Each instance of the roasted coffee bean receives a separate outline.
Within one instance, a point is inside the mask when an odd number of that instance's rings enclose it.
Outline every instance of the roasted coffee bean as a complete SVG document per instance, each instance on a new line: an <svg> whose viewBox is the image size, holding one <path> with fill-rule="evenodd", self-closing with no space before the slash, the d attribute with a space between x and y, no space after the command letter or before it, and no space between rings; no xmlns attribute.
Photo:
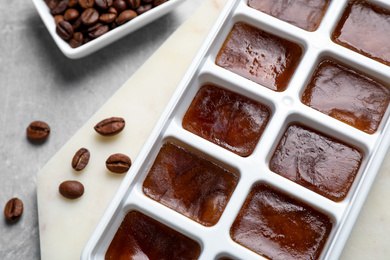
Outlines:
<svg viewBox="0 0 390 260"><path fill-rule="evenodd" d="M69 180L61 183L59 187L59 193L66 198L71 199L76 199L82 196L84 192L84 188L83 184L77 181L73 180Z"/></svg>
<svg viewBox="0 0 390 260"><path fill-rule="evenodd" d="M84 9L91 8L94 6L95 2L95 0L78 0L78 4Z"/></svg>
<svg viewBox="0 0 390 260"><path fill-rule="evenodd" d="M99 37L109 31L131 20L137 16L150 10L155 6L162 4L169 0L44 0L53 15L55 21L57 34L73 48L79 47L82 39L83 44L95 38ZM82 33L82 38L80 34L74 35L77 32ZM98 24L99 21L104 24Z"/></svg>
<svg viewBox="0 0 390 260"><path fill-rule="evenodd" d="M80 148L75 154L72 160L72 168L77 171L80 171L84 169L88 163L90 158L90 152L85 148Z"/></svg>
<svg viewBox="0 0 390 260"><path fill-rule="evenodd" d="M100 21L107 24L114 22L117 16L117 11L114 7L110 7L107 12L100 15L99 20Z"/></svg>
<svg viewBox="0 0 390 260"><path fill-rule="evenodd" d="M40 121L34 121L28 126L26 130L27 134L28 137L33 140L42 140L48 137L50 133L50 128L48 124L44 122Z"/></svg>
<svg viewBox="0 0 390 260"><path fill-rule="evenodd" d="M82 13L80 17L81 17L81 21L84 25L89 26L91 26L97 23L99 18L99 12L94 8L86 8Z"/></svg>
<svg viewBox="0 0 390 260"><path fill-rule="evenodd" d="M78 0L69 0L68 3L68 7L70 8L74 8L78 6Z"/></svg>
<svg viewBox="0 0 390 260"><path fill-rule="evenodd" d="M81 17L77 18L76 20L71 23L74 30L74 31L78 30L81 26L82 24L81 20Z"/></svg>
<svg viewBox="0 0 390 260"><path fill-rule="evenodd" d="M141 4L141 0L126 0L127 3L130 8L134 10L138 8Z"/></svg>
<svg viewBox="0 0 390 260"><path fill-rule="evenodd" d="M162 4L168 1L166 0L153 0L153 6L157 6Z"/></svg>
<svg viewBox="0 0 390 260"><path fill-rule="evenodd" d="M56 26L57 25L62 21L64 21L64 16L62 15L55 15L54 18Z"/></svg>
<svg viewBox="0 0 390 260"><path fill-rule="evenodd" d="M103 10L105 10L112 6L113 4L113 0L95 0L95 2L96 6Z"/></svg>
<svg viewBox="0 0 390 260"><path fill-rule="evenodd" d="M69 42L69 44L72 48L76 48L82 45L84 40L83 34L81 32L77 32L75 33L74 33L73 37Z"/></svg>
<svg viewBox="0 0 390 260"><path fill-rule="evenodd" d="M92 37L90 38L95 38L99 37L109 31L109 26L101 23L98 23L88 29L88 36Z"/></svg>
<svg viewBox="0 0 390 260"><path fill-rule="evenodd" d="M133 10L127 9L119 14L116 20L117 25L121 25L131 20L137 16L137 13Z"/></svg>
<svg viewBox="0 0 390 260"><path fill-rule="evenodd" d="M69 22L65 21L61 21L56 27L56 31L59 36L66 41L70 40L73 36L74 31L72 26Z"/></svg>
<svg viewBox="0 0 390 260"><path fill-rule="evenodd" d="M11 221L15 221L15 220L19 219L23 212L23 204L21 200L17 198L12 198L12 199L8 201L6 205L4 210L4 214L7 219Z"/></svg>
<svg viewBox="0 0 390 260"><path fill-rule="evenodd" d="M70 8L66 10L64 14L64 19L67 21L71 21L76 20L79 16L79 11L77 9L73 8Z"/></svg>
<svg viewBox="0 0 390 260"><path fill-rule="evenodd" d="M152 7L152 4L146 4L144 5L140 5L139 8L136 9L137 14L139 15L148 11L152 9L153 5Z"/></svg>
<svg viewBox="0 0 390 260"><path fill-rule="evenodd" d="M85 44L92 40L92 38L87 35L85 36L84 37L83 44Z"/></svg>
<svg viewBox="0 0 390 260"><path fill-rule="evenodd" d="M47 3L48 6L52 15L55 15L64 13L67 8L68 4L68 0L48 0Z"/></svg>
<svg viewBox="0 0 390 260"><path fill-rule="evenodd" d="M104 136L110 136L115 135L122 131L124 129L125 125L125 121L123 118L117 117L112 117L103 120L98 123L94 128L96 132Z"/></svg>
<svg viewBox="0 0 390 260"><path fill-rule="evenodd" d="M113 5L113 7L118 11L116 12L120 13L127 9L127 5L125 1L123 0L114 0Z"/></svg>
<svg viewBox="0 0 390 260"><path fill-rule="evenodd" d="M126 155L119 153L118 153L110 156L106 161L106 165L107 169L115 173L123 173L127 172L130 168L132 163L130 158Z"/></svg>

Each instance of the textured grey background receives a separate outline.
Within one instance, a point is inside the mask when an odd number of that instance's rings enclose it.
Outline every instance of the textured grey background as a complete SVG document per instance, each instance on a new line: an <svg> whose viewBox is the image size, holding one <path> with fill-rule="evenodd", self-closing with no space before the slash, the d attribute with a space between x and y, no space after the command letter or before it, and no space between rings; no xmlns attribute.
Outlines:
<svg viewBox="0 0 390 260"><path fill-rule="evenodd" d="M0 260L40 259L39 234L36 195L36 177L39 170L75 133L126 81L157 49L196 9L205 0L187 0L172 12L132 34L85 58L72 60L65 57L54 43L31 1L2 1L0 10L0 167ZM34 120L43 120L51 126L51 135L42 145L32 144L26 137L26 127ZM19 197L24 202L24 213L17 223L8 223L3 214L5 203L13 197Z"/></svg>

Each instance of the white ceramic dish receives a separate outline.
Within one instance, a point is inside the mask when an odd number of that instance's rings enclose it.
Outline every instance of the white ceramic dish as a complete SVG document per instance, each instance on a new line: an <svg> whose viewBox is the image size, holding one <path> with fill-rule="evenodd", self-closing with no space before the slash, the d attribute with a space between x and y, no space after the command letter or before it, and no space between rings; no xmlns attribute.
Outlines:
<svg viewBox="0 0 390 260"><path fill-rule="evenodd" d="M124 24L89 42L79 47L75 48L70 47L69 44L59 37L56 32L56 28L54 19L49 9L43 0L32 0L41 18L55 42L64 55L72 59L76 59L84 57L91 54L104 47L129 34L166 14L172 10L178 5L186 0L170 0L165 3L153 8L139 16Z"/></svg>
<svg viewBox="0 0 390 260"><path fill-rule="evenodd" d="M314 32L308 32L262 13L247 6L247 0L231 0L226 5L155 127L84 249L81 260L102 260L118 228L127 212L136 209L198 242L201 247L200 259L208 260L229 257L235 259L266 259L233 241L229 233L230 229L248 194L250 189L255 183L264 182L329 216L333 224L332 230L319 259L338 259L341 253L390 144L390 108L388 107L375 134L368 134L306 106L300 102L301 95L317 64L325 57L332 58L387 84L390 82L390 67L347 49L331 41L330 37L348 1L344 0L332 1L318 29ZM143 183L162 145L168 141L172 141L238 174L240 178L237 186L218 223L210 227L206 227L145 196L142 190ZM355 180L345 199L340 202L335 202L305 188L270 171L268 164L286 128L293 122L300 123L357 148L364 156ZM206 83L212 83L260 102L268 107L271 112L270 120L253 153L247 157L241 157L187 131L182 128L182 119L199 88ZM282 92L275 92L217 66L214 60L233 26L236 22L244 22L301 45L303 50L302 58L286 90ZM385 7L390 10L390 6L382 1L370 1Z"/></svg>

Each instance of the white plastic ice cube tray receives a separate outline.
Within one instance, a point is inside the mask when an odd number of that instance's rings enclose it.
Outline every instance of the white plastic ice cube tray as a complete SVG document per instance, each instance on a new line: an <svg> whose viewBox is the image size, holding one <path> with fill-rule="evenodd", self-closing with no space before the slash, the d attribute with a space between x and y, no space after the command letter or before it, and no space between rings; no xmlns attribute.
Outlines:
<svg viewBox="0 0 390 260"><path fill-rule="evenodd" d="M376 133L370 135L319 112L301 103L300 97L318 62L325 57L334 59L383 82L390 82L390 67L331 42L330 36L346 6L347 0L332 1L318 29L314 32L308 32L249 7L246 0L231 0L226 5L163 113L151 135L148 139L83 251L82 260L103 260L107 249L126 213L132 210L138 210L198 242L201 247L200 259L209 260L226 256L235 259L266 259L233 241L230 236L229 231L251 188L255 183L264 182L328 215L333 223L333 228L321 255L320 259L337 259L340 255L387 151L390 139L388 118L390 112L388 108ZM143 195L142 184L162 145L166 141L171 141L236 173L240 176L238 184L218 223L211 227L206 227ZM268 164L279 141L288 126L295 122L302 124L357 148L363 153L363 160L355 180L346 198L341 202L334 202L269 170ZM241 157L183 129L181 125L183 117L199 88L206 83L211 83L258 101L270 108L271 116L267 126L253 154L247 157ZM286 90L282 92L276 92L215 65L215 60L218 53L233 26L236 22L243 22L299 44L303 47L303 56ZM389 9L389 4L384 1L370 1Z"/></svg>

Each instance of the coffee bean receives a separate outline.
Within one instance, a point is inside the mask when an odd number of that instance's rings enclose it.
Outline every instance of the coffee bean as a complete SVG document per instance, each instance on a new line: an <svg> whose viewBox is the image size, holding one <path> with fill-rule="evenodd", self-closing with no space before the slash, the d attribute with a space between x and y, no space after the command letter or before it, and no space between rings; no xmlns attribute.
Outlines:
<svg viewBox="0 0 390 260"><path fill-rule="evenodd" d="M84 9L91 8L94 6L95 2L95 0L78 0L79 5Z"/></svg>
<svg viewBox="0 0 390 260"><path fill-rule="evenodd" d="M88 29L88 36L92 37L90 38L95 38L99 37L109 31L109 26L101 23L98 23L93 26L89 28Z"/></svg>
<svg viewBox="0 0 390 260"><path fill-rule="evenodd" d="M138 8L141 4L141 0L126 0L127 3L130 8L134 10Z"/></svg>
<svg viewBox="0 0 390 260"><path fill-rule="evenodd" d="M162 4L168 1L166 0L154 0L153 2L153 6L157 6Z"/></svg>
<svg viewBox="0 0 390 260"><path fill-rule="evenodd" d="M4 210L4 214L7 219L11 221L15 221L15 220L19 219L23 212L23 204L21 200L17 198L12 198L12 199L8 201L6 205Z"/></svg>
<svg viewBox="0 0 390 260"><path fill-rule="evenodd" d="M55 15L64 13L67 8L68 4L68 0L48 0L47 3L48 6L52 15Z"/></svg>
<svg viewBox="0 0 390 260"><path fill-rule="evenodd" d="M114 22L117 16L117 11L114 7L110 7L107 12L100 15L99 20L100 21L107 24Z"/></svg>
<svg viewBox="0 0 390 260"><path fill-rule="evenodd" d="M27 134L28 137L33 140L42 140L48 137L50 133L50 129L49 125L44 122L40 121L34 121L28 126L26 130Z"/></svg>
<svg viewBox="0 0 390 260"><path fill-rule="evenodd" d="M106 161L106 165L107 169L115 173L123 173L127 172L130 168L132 163L131 164L131 159L126 155L119 153L118 153L110 156Z"/></svg>
<svg viewBox="0 0 390 260"><path fill-rule="evenodd" d="M89 26L91 26L97 23L99 18L99 12L94 8L86 8L82 13L80 17L81 17L81 21L84 25Z"/></svg>
<svg viewBox="0 0 390 260"><path fill-rule="evenodd" d="M112 6L113 4L113 0L95 0L95 3L100 9L105 10Z"/></svg>
<svg viewBox="0 0 390 260"><path fill-rule="evenodd" d="M80 32L76 32L75 34L74 32L73 38L69 41L69 45L73 48L74 48L78 47L82 45L84 40L83 34Z"/></svg>
<svg viewBox="0 0 390 260"><path fill-rule="evenodd" d="M74 21L71 23L74 31L76 31L80 28L82 24L81 19L81 17L78 18Z"/></svg>
<svg viewBox="0 0 390 260"><path fill-rule="evenodd" d="M139 8L136 9L137 14L139 15L148 11L152 9L153 5L152 7L152 4L146 4L144 5L140 5Z"/></svg>
<svg viewBox="0 0 390 260"><path fill-rule="evenodd" d="M56 27L56 31L59 36L63 39L67 41L71 39L73 36L74 31L72 26L69 22L65 21L61 21Z"/></svg>
<svg viewBox="0 0 390 260"><path fill-rule="evenodd" d="M68 2L68 6L69 8L73 8L77 7L78 3L78 0L69 0Z"/></svg>
<svg viewBox="0 0 390 260"><path fill-rule="evenodd" d="M55 15L54 18L56 26L57 25L62 21L64 21L64 16L62 15Z"/></svg>
<svg viewBox="0 0 390 260"><path fill-rule="evenodd" d="M64 19L67 21L72 21L78 18L79 16L79 11L77 9L71 8L69 9L67 9L64 14Z"/></svg>
<svg viewBox="0 0 390 260"><path fill-rule="evenodd" d="M84 188L83 184L77 181L73 180L69 180L61 183L59 187L59 193L66 198L71 199L76 199L82 196L84 192Z"/></svg>
<svg viewBox="0 0 390 260"><path fill-rule="evenodd" d="M96 132L104 136L110 136L115 135L122 131L124 129L125 125L125 121L123 118L117 117L112 117L103 120L98 123L94 128Z"/></svg>
<svg viewBox="0 0 390 260"><path fill-rule="evenodd" d="M127 5L125 1L123 0L116 0L113 3L113 7L118 11L116 12L120 13L127 9Z"/></svg>
<svg viewBox="0 0 390 260"><path fill-rule="evenodd" d="M116 23L119 25L121 25L131 20L137 16L137 13L133 10L127 9L119 14L116 20Z"/></svg>
<svg viewBox="0 0 390 260"><path fill-rule="evenodd" d="M92 40L92 38L87 35L83 37L85 38L84 39L83 44L85 44Z"/></svg>
<svg viewBox="0 0 390 260"><path fill-rule="evenodd" d="M80 171L84 169L88 163L90 158L90 152L85 148L80 148L75 154L72 160L72 168L77 171Z"/></svg>
<svg viewBox="0 0 390 260"><path fill-rule="evenodd" d="M70 47L75 48L80 46L81 37L80 33L74 36L74 33L78 32L82 33L82 40L84 44L92 39L99 37L109 31L129 21L138 15L142 14L156 6L169 0L44 0L53 15L55 22L57 34L70 45ZM104 24L98 24L99 21Z"/></svg>

